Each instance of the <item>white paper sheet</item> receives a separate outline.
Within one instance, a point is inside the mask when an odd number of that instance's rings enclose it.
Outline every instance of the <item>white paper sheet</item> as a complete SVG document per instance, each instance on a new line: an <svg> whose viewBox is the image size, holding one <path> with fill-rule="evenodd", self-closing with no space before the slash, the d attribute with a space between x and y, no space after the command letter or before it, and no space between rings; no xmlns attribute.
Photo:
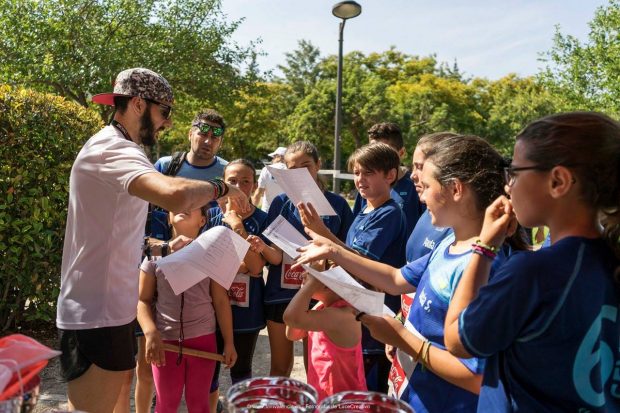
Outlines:
<svg viewBox="0 0 620 413"><path fill-rule="evenodd" d="M355 308L368 314L377 316L386 315L395 316L394 312L384 304L384 300L385 294L366 289L341 267L335 267L323 272L320 272L306 265L302 265L304 269L316 277L328 287L334 291L341 297L348 302ZM263 234L281 249L286 254L293 258L299 255L297 249L302 246L309 244L309 241L291 224L282 216L278 216L269 227L264 230Z"/></svg>
<svg viewBox="0 0 620 413"><path fill-rule="evenodd" d="M306 168L288 169L280 169L268 166L270 172L287 195L293 202L296 206L299 202L311 203L314 207L319 215L324 216L332 216L337 215L335 211L329 203L315 181Z"/></svg>
<svg viewBox="0 0 620 413"><path fill-rule="evenodd" d="M216 226L203 233L188 245L174 253L157 261L158 268L163 272L166 279L170 284L175 294L179 294L208 277L215 281L228 291L249 248L249 243L230 229L224 226Z"/></svg>
<svg viewBox="0 0 620 413"><path fill-rule="evenodd" d="M266 237L281 249L281 250L294 260L299 254L296 250L300 247L304 246L310 243L298 230L283 217L280 215L263 231L263 235Z"/></svg>
<svg viewBox="0 0 620 413"><path fill-rule="evenodd" d="M394 314L384 303L385 294L367 289L362 286L340 267L335 267L326 271L320 272L304 264L303 268L359 311L362 311L370 315L379 316L386 314Z"/></svg>

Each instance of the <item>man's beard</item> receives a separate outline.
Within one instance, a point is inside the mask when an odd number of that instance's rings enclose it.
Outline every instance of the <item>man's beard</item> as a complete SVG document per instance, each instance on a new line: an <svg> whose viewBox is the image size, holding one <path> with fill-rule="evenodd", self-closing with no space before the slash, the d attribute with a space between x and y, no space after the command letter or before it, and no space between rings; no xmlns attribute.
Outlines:
<svg viewBox="0 0 620 413"><path fill-rule="evenodd" d="M150 112L149 107L144 113L140 119L140 124L139 135L141 144L148 146L153 146L156 142L154 126Z"/></svg>

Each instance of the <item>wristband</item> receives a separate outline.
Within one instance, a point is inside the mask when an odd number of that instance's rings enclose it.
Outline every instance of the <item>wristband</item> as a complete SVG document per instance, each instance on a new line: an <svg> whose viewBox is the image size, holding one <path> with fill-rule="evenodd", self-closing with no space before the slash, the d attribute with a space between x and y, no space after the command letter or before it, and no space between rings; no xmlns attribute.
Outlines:
<svg viewBox="0 0 620 413"><path fill-rule="evenodd" d="M490 245L484 243L479 239L477 239L474 245L477 245L496 254L499 252L499 248L498 247L494 247Z"/></svg>
<svg viewBox="0 0 620 413"><path fill-rule="evenodd" d="M206 181L208 182L213 186L213 190L214 194L213 200L216 200L222 197L226 196L229 191L229 187L222 179L216 178L214 179Z"/></svg>
<svg viewBox="0 0 620 413"><path fill-rule="evenodd" d="M492 260L497 256L497 253L481 245L477 244L472 244L472 252L481 256L488 258Z"/></svg>
<svg viewBox="0 0 620 413"><path fill-rule="evenodd" d="M161 244L161 256L164 257L168 255L169 255L170 251L169 243L167 242L165 242Z"/></svg>

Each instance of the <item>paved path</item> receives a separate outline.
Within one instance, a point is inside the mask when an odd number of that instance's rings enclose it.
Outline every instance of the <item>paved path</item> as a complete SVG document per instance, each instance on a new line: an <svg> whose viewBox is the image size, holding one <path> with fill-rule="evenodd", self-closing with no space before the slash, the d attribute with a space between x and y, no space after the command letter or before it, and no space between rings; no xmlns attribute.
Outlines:
<svg viewBox="0 0 620 413"><path fill-rule="evenodd" d="M34 412L39 413L50 411L53 409L66 409L66 385L60 380L59 373L58 359L54 359L50 363L43 371L41 375L42 379L40 400ZM270 362L270 352L266 328L260 332L253 361L253 372L254 376L265 376L269 374ZM292 377L300 380L305 381L305 376L302 353L302 346L301 342L295 342L295 363L293 368ZM223 369L220 378L220 387L221 393L223 396L230 386L230 377L227 371ZM133 398L132 396L131 405L133 411ZM185 409L179 410L185 412Z"/></svg>

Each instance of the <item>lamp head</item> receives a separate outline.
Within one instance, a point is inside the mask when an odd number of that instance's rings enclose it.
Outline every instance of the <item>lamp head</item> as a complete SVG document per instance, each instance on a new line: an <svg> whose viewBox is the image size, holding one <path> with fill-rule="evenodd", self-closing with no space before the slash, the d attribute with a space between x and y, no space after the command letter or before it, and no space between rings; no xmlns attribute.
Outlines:
<svg viewBox="0 0 620 413"><path fill-rule="evenodd" d="M355 1L350 0L348 1L342 1L334 5L332 9L332 14L335 16L344 20L357 17L361 14L362 8L360 4Z"/></svg>

